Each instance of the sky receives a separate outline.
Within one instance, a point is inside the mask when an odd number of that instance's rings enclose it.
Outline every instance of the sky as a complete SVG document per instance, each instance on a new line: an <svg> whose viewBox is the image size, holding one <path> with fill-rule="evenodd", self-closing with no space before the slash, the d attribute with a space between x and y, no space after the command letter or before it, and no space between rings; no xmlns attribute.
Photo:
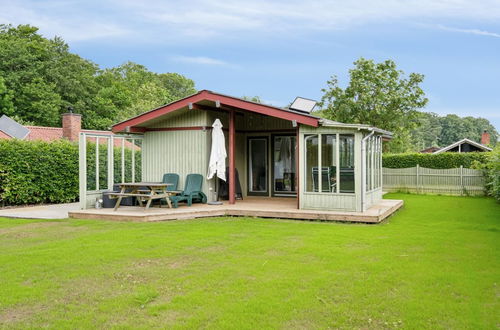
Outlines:
<svg viewBox="0 0 500 330"><path fill-rule="evenodd" d="M236 96L259 96L264 102L279 106L286 106L297 96L320 100L327 81L334 74L344 87L348 82L348 71L359 56L381 62L392 58L405 73L415 72L425 74L425 80L422 86L429 100L425 111L488 118L500 132L500 0L403 0L285 1L199 0L187 1L153 0L25 1L0 0L0 24L29 24L39 27L44 37L60 36L69 44L71 51L104 67L116 66L130 60L144 65L154 72L178 72L194 80L198 89L205 89Z"/></svg>

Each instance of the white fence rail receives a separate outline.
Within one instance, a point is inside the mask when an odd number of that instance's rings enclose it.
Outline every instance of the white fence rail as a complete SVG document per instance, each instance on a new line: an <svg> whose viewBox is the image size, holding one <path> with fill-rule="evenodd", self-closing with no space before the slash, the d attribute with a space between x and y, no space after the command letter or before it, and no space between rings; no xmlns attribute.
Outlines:
<svg viewBox="0 0 500 330"><path fill-rule="evenodd" d="M450 195L470 195L475 196L480 195L484 195L485 189L485 184L483 175L481 171L462 167L450 169L434 169L424 168L417 165L416 167L395 169L391 168L383 168L383 191L397 191L426 194L424 193Z"/></svg>

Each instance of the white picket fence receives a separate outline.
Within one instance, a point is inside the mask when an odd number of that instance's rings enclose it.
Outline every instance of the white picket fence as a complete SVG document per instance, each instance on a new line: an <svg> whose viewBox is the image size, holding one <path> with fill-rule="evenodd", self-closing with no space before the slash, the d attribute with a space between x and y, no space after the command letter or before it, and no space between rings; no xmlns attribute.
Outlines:
<svg viewBox="0 0 500 330"><path fill-rule="evenodd" d="M392 192L396 191L425 194L462 195L473 196L484 195L485 191L485 183L482 171L463 167L450 169L432 169L421 167L417 165L416 167L395 169L391 168L383 168L383 190Z"/></svg>

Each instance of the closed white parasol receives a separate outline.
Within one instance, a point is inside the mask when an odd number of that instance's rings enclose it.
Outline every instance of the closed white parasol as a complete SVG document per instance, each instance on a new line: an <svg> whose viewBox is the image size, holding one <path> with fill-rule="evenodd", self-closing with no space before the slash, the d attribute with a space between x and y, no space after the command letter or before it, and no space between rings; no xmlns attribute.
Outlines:
<svg viewBox="0 0 500 330"><path fill-rule="evenodd" d="M210 179L217 173L217 177L222 180L226 181L226 157L227 157L225 145L225 139L224 134L222 128L223 126L219 119L216 119L213 124L212 137L212 145L209 163L208 173L207 178Z"/></svg>

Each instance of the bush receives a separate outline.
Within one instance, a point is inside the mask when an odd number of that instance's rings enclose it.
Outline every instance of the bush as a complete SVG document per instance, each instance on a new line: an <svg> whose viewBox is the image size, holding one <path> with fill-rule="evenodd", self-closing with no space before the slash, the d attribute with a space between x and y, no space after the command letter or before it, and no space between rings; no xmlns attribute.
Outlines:
<svg viewBox="0 0 500 330"><path fill-rule="evenodd" d="M78 197L78 147L74 144L67 141L58 141L50 143L38 141L25 141L14 139L10 140L0 140L0 199L6 204L25 204L51 202L56 203L75 201Z"/></svg>
<svg viewBox="0 0 500 330"><path fill-rule="evenodd" d="M500 202L500 146L498 146L491 152L487 153L486 161L476 161L473 165L474 168L481 169L484 171L484 175L486 180L486 187L488 195L492 196Z"/></svg>
<svg viewBox="0 0 500 330"><path fill-rule="evenodd" d="M10 205L45 203L59 203L72 202L78 200L79 192L79 152L77 144L64 140L52 142L12 140L2 140L0 142L0 202ZM87 190L95 190L95 144L87 143ZM107 145L100 145L99 149L100 169L99 173L101 189L107 189ZM121 147L114 147L114 169L115 175L114 182L121 182ZM132 150L125 148L125 180L129 181L131 177L131 158ZM136 173L136 181L141 179L141 151L135 151Z"/></svg>
<svg viewBox="0 0 500 330"><path fill-rule="evenodd" d="M392 154L383 154L383 167L390 168L405 168L414 167L418 165L422 167L436 169L442 169L457 168L461 166L468 168L473 167L473 164L477 162L484 163L488 157L489 152L477 152L463 153L445 152L438 154L412 153Z"/></svg>

